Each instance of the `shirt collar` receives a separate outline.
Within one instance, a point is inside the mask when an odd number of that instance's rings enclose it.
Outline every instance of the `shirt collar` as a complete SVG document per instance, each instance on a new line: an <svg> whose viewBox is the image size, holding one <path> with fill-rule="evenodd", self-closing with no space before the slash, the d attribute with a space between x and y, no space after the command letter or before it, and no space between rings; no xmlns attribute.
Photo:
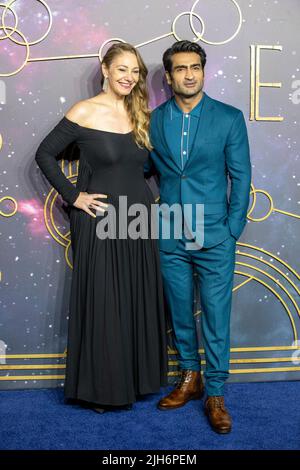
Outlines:
<svg viewBox="0 0 300 470"><path fill-rule="evenodd" d="M173 120L177 118L182 118L183 112L178 105L176 101L174 96L173 96L170 101L170 119ZM198 104L192 109L190 113L186 113L192 116L198 118L200 118L201 111L203 104L205 94L203 91L203 94L202 98Z"/></svg>

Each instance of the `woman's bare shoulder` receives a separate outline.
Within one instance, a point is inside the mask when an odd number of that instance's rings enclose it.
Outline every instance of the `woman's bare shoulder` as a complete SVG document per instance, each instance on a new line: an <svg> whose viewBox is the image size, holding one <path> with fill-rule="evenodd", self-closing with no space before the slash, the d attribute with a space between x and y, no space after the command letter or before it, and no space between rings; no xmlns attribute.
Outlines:
<svg viewBox="0 0 300 470"><path fill-rule="evenodd" d="M95 97L80 101L75 104L69 109L65 115L68 119L80 125L86 125L86 124L96 112L101 114L106 112L108 107L105 100L99 95Z"/></svg>
<svg viewBox="0 0 300 470"><path fill-rule="evenodd" d="M69 109L65 115L68 119L80 125L82 124L90 113L91 111L91 105L88 100L83 100L76 103Z"/></svg>

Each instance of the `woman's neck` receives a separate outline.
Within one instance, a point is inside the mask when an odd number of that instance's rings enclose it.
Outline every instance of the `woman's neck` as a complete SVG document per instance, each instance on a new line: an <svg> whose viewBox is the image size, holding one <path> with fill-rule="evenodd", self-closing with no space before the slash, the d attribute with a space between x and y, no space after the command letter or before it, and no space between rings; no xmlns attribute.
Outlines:
<svg viewBox="0 0 300 470"><path fill-rule="evenodd" d="M121 95L118 95L111 90L107 90L104 94L106 98L108 103L114 108L117 110L122 111L125 109L125 97Z"/></svg>

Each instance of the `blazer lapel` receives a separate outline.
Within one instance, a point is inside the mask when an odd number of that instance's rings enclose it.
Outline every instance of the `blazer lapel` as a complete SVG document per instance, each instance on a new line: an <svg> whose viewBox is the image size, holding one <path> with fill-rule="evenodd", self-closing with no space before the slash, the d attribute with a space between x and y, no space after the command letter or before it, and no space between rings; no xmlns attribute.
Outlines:
<svg viewBox="0 0 300 470"><path fill-rule="evenodd" d="M176 170L179 168L174 159L166 137L167 115L167 111L169 107L167 102L163 109L158 110L152 123L151 124L151 134L153 138L153 143L155 148L165 164L173 170L174 170L174 165L176 166Z"/></svg>
<svg viewBox="0 0 300 470"><path fill-rule="evenodd" d="M172 122L169 118L170 108L170 100L169 103L165 107L162 114L162 119L161 126L164 144L168 155L172 161L172 162L181 173L182 170L172 153L172 151L168 141L167 135L170 136L175 131L172 127Z"/></svg>

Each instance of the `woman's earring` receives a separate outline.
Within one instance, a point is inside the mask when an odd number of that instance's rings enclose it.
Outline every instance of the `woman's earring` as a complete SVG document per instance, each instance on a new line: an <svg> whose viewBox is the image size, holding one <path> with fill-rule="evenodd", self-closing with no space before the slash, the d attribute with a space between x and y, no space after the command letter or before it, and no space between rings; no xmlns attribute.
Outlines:
<svg viewBox="0 0 300 470"><path fill-rule="evenodd" d="M108 85L108 81L107 77L104 77L103 86L102 84L102 89L105 93L107 91Z"/></svg>

